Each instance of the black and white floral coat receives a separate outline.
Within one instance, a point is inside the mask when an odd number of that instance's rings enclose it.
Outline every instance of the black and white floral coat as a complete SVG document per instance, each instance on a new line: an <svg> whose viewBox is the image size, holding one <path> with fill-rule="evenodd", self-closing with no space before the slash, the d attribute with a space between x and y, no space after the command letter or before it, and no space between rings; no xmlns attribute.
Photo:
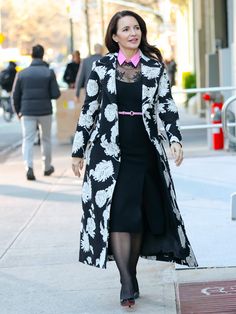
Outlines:
<svg viewBox="0 0 236 314"><path fill-rule="evenodd" d="M108 54L100 60L96 61L87 84L86 97L78 123L74 139L72 151L72 157L81 157L86 158L86 166L82 192L82 201L83 211L81 227L80 250L80 261L87 264L106 269L107 260L114 259L109 249L109 221L112 198L121 160L121 154L119 146L119 132L116 81L116 75L117 53ZM151 142L155 147L162 165L163 178L170 201L171 210L170 218L172 229L166 236L156 240L144 235L143 246L141 253L142 257L166 261L172 261L190 266L198 266L195 257L186 235L184 225L177 205L175 192L166 155L162 143L162 137L158 135L157 119L158 114L163 123L169 143L182 141L178 126L178 115L177 108L172 98L166 70L160 62L149 58L141 53L142 101L142 107L143 121Z"/></svg>

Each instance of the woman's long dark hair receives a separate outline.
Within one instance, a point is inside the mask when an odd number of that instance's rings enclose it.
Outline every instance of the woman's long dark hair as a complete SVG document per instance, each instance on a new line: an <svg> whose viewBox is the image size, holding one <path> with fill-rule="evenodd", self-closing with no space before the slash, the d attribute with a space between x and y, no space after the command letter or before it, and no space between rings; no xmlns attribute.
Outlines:
<svg viewBox="0 0 236 314"><path fill-rule="evenodd" d="M105 43L107 48L109 52L113 53L119 51L119 45L113 40L112 36L117 33L117 26L119 19L126 16L130 16L134 17L137 21L140 27L142 35L141 37L141 41L139 47L143 54L151 58L155 58L161 62L163 62L163 59L160 50L154 46L149 44L146 37L147 35L147 31L146 24L142 17L140 16L136 13L132 11L126 10L118 12L111 18L111 19L108 26L105 38Z"/></svg>

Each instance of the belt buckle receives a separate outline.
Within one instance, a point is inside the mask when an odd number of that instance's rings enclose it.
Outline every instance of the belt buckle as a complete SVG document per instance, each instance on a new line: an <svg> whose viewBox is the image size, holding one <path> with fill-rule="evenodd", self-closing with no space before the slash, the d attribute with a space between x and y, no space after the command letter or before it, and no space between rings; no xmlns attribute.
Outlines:
<svg viewBox="0 0 236 314"><path fill-rule="evenodd" d="M133 116L134 116L134 111L130 111L130 115Z"/></svg>

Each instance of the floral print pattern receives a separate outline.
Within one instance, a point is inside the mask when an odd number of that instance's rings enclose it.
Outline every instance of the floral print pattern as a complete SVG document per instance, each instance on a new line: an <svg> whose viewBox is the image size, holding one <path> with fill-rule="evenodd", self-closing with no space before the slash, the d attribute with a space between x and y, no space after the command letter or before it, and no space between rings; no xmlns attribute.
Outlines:
<svg viewBox="0 0 236 314"><path fill-rule="evenodd" d="M80 252L79 260L84 263L101 268L106 268L107 261L113 259L108 250L109 236L109 224L111 203L121 160L121 155L119 144L118 111L116 89L116 77L117 53L107 55L96 62L91 73L87 86L85 102L79 119L71 153L73 157L86 158L86 167L82 191L82 201L83 211L81 223ZM146 56L141 53L142 106L143 121L151 142L154 146L159 157L165 188L169 196L172 211L170 215L171 223L174 227L173 234L161 241L169 246L167 250L158 250L153 254L143 256L147 258L166 261L172 261L190 266L197 266L197 262L186 234L182 218L177 205L174 187L166 154L162 143L163 137L157 133L158 123L157 114L164 126L169 143L174 142L182 142L178 124L178 110L172 98L171 92L166 70L163 64Z"/></svg>

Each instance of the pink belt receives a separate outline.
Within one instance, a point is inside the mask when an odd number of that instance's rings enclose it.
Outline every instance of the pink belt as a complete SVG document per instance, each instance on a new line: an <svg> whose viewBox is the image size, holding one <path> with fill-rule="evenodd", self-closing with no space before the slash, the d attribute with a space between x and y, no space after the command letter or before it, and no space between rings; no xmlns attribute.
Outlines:
<svg viewBox="0 0 236 314"><path fill-rule="evenodd" d="M142 112L127 111L119 111L118 113L122 115L130 115L128 116L142 115Z"/></svg>

